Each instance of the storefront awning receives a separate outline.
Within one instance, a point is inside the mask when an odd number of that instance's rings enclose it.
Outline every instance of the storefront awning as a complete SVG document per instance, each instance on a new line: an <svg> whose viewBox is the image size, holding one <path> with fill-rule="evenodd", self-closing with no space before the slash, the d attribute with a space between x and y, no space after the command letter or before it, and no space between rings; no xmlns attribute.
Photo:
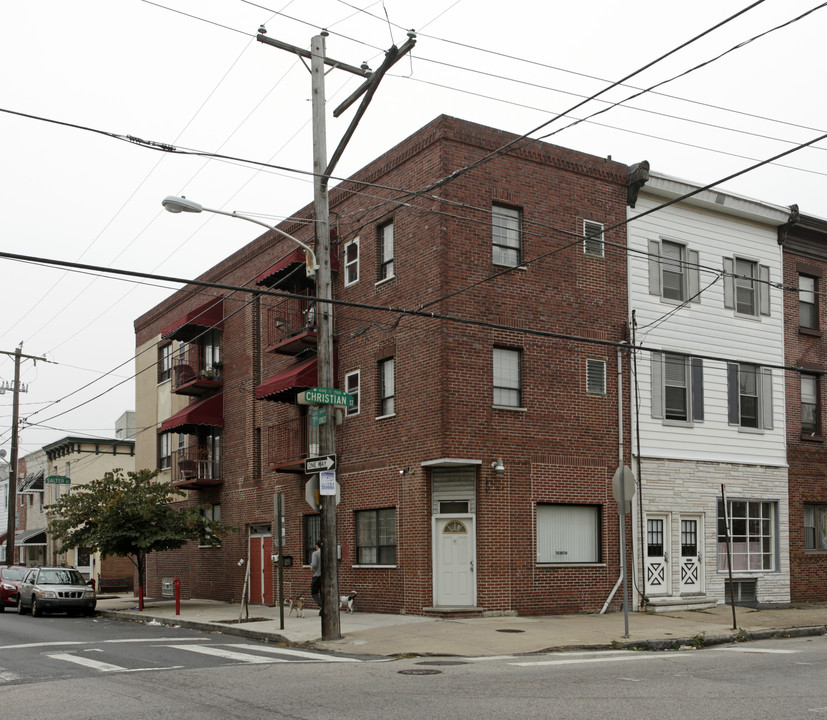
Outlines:
<svg viewBox="0 0 827 720"><path fill-rule="evenodd" d="M20 546L33 546L46 545L46 529L35 529L33 530L26 530L15 533L15 545Z"/></svg>
<svg viewBox="0 0 827 720"><path fill-rule="evenodd" d="M285 256L278 260L255 279L255 284L270 287L275 286L289 274L298 268L298 265L304 265L306 261L305 251L301 247L297 247ZM331 239L330 262L332 271L338 271L339 265L337 247L333 239L335 234L331 231ZM305 270L300 270L303 275Z"/></svg>
<svg viewBox="0 0 827 720"><path fill-rule="evenodd" d="M287 402L292 401L297 393L301 390L317 386L317 358L314 357L296 365L291 366L271 377L256 388L255 399L264 399L274 401Z"/></svg>
<svg viewBox="0 0 827 720"><path fill-rule="evenodd" d="M219 393L199 402L188 406L161 423L160 432L174 432L190 434L195 434L199 426L214 427L223 427L223 393Z"/></svg>
<svg viewBox="0 0 827 720"><path fill-rule="evenodd" d="M162 329L161 334L164 339L172 339L181 341L190 342L207 329L223 329L224 310L223 305L223 296L213 299L194 309Z"/></svg>

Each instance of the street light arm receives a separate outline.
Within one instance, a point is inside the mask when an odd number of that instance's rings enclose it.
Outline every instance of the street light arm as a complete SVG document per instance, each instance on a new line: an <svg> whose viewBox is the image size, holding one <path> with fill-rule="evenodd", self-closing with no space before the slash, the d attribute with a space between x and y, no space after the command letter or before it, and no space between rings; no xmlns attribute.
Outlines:
<svg viewBox="0 0 827 720"><path fill-rule="evenodd" d="M301 246L310 257L312 266L308 268L307 274L312 277L319 268L318 262L314 250L303 242L274 226L246 215L240 214L235 211L231 212L205 207L184 197L169 196L162 201L163 208L172 213L189 212L194 213L207 212L241 219L264 227Z"/></svg>

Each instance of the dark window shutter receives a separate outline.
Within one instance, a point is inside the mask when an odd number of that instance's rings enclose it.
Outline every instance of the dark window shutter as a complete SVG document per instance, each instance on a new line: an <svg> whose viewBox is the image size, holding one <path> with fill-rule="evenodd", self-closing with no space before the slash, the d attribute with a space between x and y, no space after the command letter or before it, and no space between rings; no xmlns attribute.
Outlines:
<svg viewBox="0 0 827 720"><path fill-rule="evenodd" d="M738 369L739 367L737 363L728 363L727 368L728 404L728 422L732 425L740 425L739 394L739 380Z"/></svg>
<svg viewBox="0 0 827 720"><path fill-rule="evenodd" d="M770 277L770 267L763 265L759 265L759 280L758 284L759 310L760 314L766 316L770 316L771 298L770 292L771 288L769 283Z"/></svg>
<svg viewBox="0 0 827 720"><path fill-rule="evenodd" d="M648 270L649 294L661 295L660 251L660 243L656 240L648 240L648 251L649 255L648 262Z"/></svg>
<svg viewBox="0 0 827 720"><path fill-rule="evenodd" d="M692 401L692 418L696 421L704 421L704 399L703 376L703 363L702 359L693 357L691 360L691 379Z"/></svg>
<svg viewBox="0 0 827 720"><path fill-rule="evenodd" d="M773 414L772 391L772 370L769 368L761 368L761 392L762 414L762 428L768 430L773 430Z"/></svg>
<svg viewBox="0 0 827 720"><path fill-rule="evenodd" d="M700 289L699 266L699 255L698 251L691 250L687 250L687 263L686 267L687 289L687 298L694 303L701 303Z"/></svg>
<svg viewBox="0 0 827 720"><path fill-rule="evenodd" d="M723 258L723 265L724 275L723 279L724 287L724 308L735 309L734 296L734 258Z"/></svg>
<svg viewBox="0 0 827 720"><path fill-rule="evenodd" d="M663 409L663 353L653 352L651 355L651 363L652 367L651 378L651 414L653 418L662 418L664 414Z"/></svg>

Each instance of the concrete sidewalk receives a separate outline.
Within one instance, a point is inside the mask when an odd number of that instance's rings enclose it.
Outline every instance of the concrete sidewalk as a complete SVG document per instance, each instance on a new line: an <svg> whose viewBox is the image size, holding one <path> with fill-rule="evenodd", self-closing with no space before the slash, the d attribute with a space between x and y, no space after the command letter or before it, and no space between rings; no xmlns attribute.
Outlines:
<svg viewBox="0 0 827 720"><path fill-rule="evenodd" d="M532 653L570 649L599 649L629 647L659 649L716 644L778 636L827 634L827 603L802 604L783 608L759 609L736 607L737 630L733 630L732 608L726 605L706 610L655 613L629 613L629 638L625 637L624 613L600 615L504 616L464 618L441 618L356 612L340 614L341 640L321 641L321 620L316 609L307 609L303 618L289 616L285 607L283 629L278 607L250 605L249 620L239 622L240 606L206 600L182 600L180 614L176 616L174 599L146 599L143 611L138 611L135 597L100 597L97 610L106 617L199 629L267 640L274 643L298 644L341 653L381 656L419 655L462 656L490 656Z"/></svg>

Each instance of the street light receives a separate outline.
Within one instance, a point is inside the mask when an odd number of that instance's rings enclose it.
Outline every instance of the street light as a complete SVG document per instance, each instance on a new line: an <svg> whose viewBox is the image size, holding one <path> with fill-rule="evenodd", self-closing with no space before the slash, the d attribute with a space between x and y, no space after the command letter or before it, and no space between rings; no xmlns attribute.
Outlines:
<svg viewBox="0 0 827 720"><path fill-rule="evenodd" d="M276 227L249 216L240 214L234 211L230 212L205 207L184 197L172 196L167 196L162 202L163 207L169 212L174 213L186 212L191 213L207 212L242 219L265 227L290 240L303 248L307 257L306 272L308 277L314 276L319 267L315 253L308 245Z"/></svg>

